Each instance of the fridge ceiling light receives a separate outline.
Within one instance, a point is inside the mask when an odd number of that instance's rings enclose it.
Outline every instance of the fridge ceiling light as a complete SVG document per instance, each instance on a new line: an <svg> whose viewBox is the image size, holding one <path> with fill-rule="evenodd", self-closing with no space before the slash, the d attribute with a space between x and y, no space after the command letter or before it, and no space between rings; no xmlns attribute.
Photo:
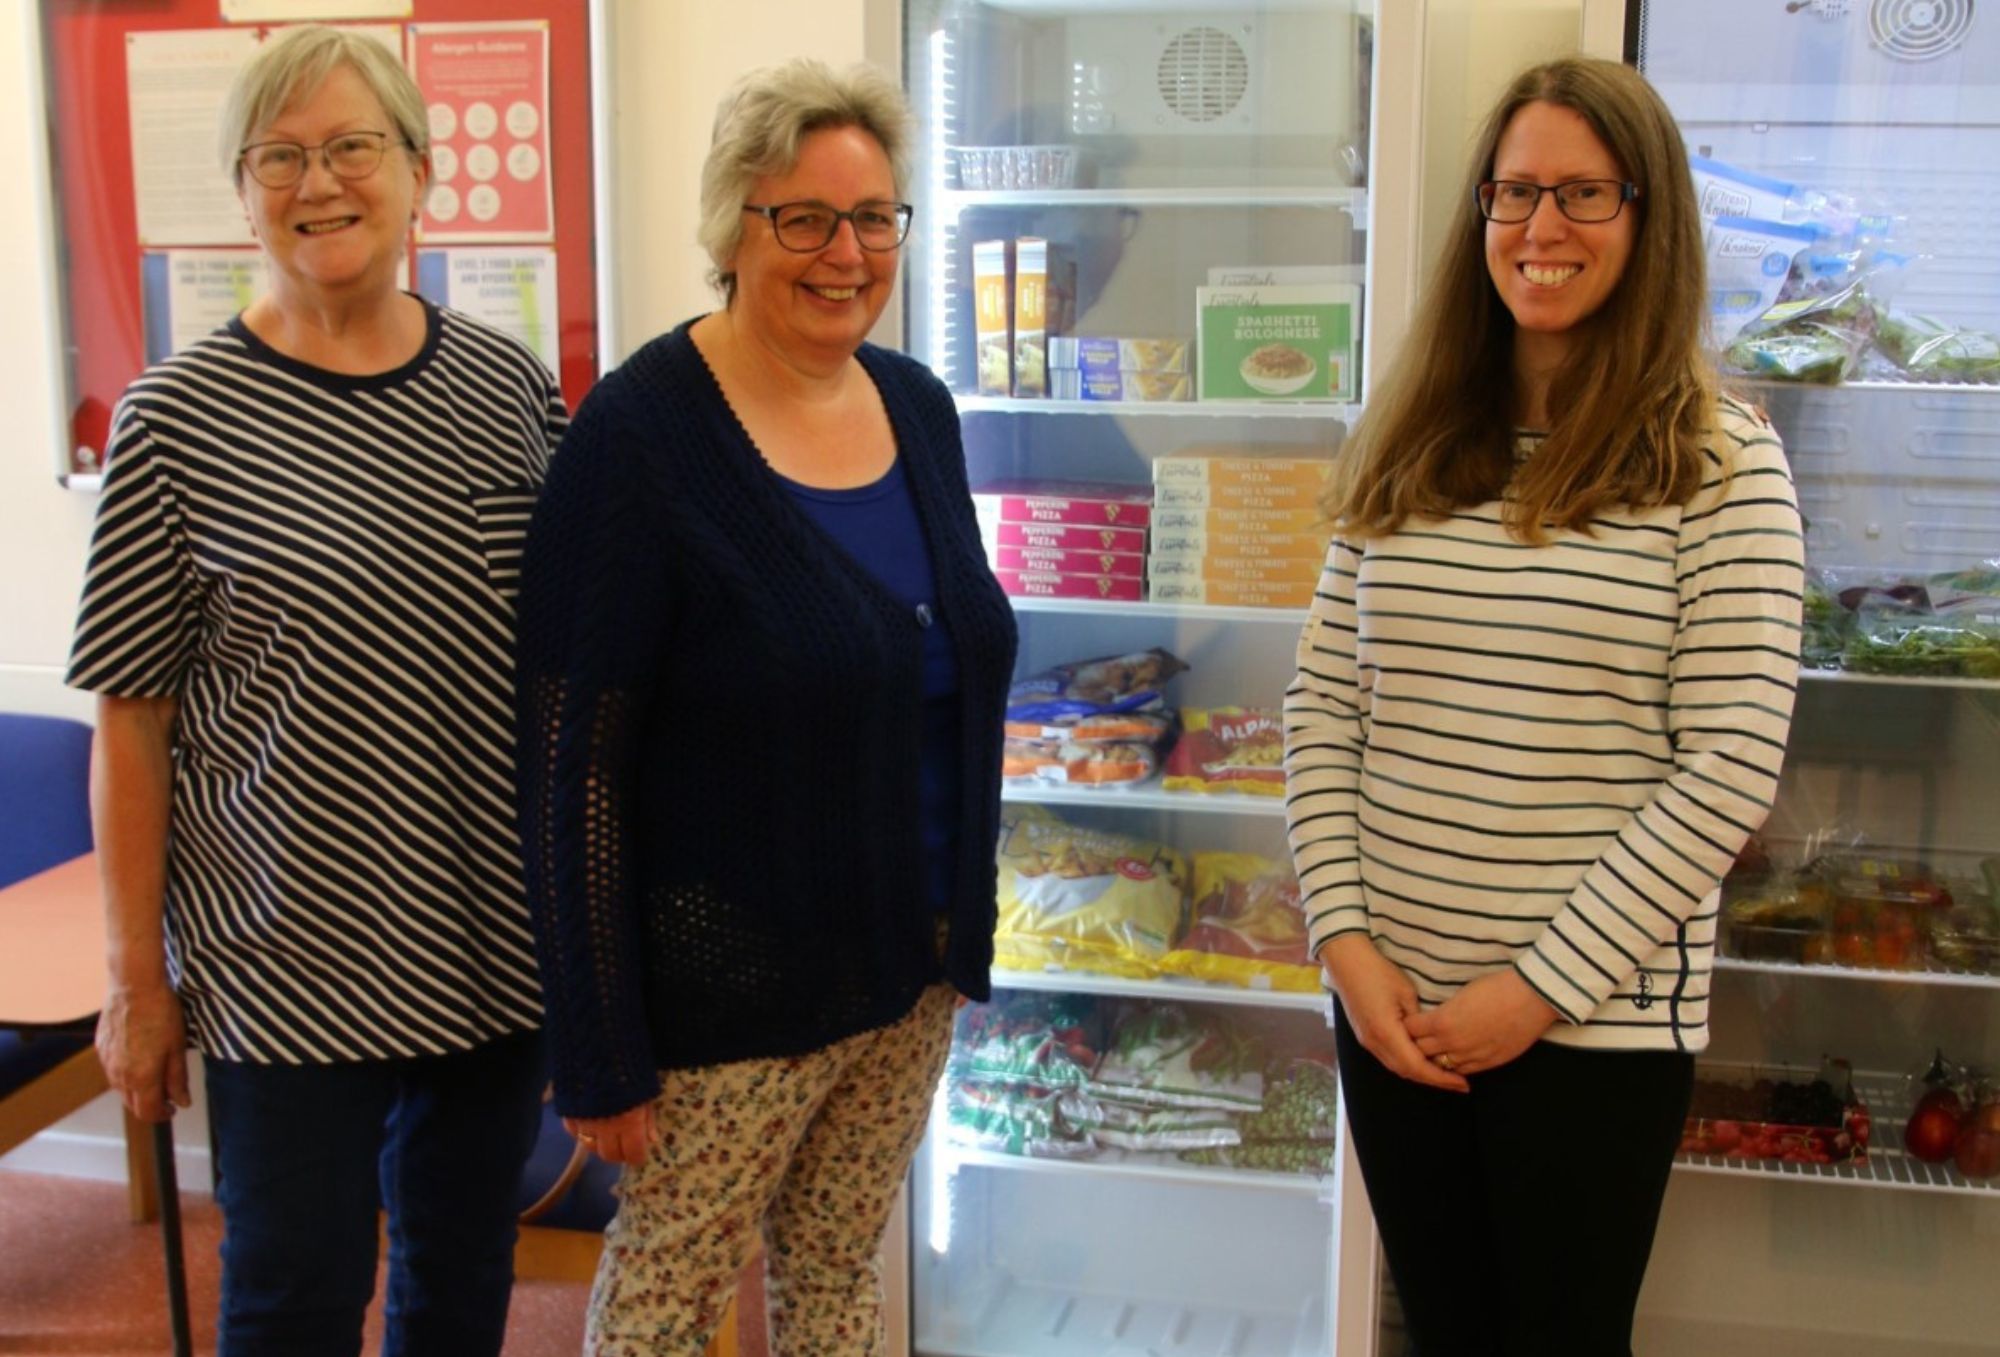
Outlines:
<svg viewBox="0 0 2000 1357"><path fill-rule="evenodd" d="M1890 56L1909 61L1928 61L1954 52L1965 42L1973 19L1973 0L1872 0L1869 16L1870 36L1875 45Z"/></svg>

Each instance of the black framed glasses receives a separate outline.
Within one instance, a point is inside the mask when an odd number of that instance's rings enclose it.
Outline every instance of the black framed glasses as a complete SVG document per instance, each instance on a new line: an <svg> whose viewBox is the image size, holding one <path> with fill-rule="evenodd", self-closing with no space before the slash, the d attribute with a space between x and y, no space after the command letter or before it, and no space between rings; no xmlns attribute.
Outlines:
<svg viewBox="0 0 2000 1357"><path fill-rule="evenodd" d="M889 201L862 202L849 211L839 211L825 203L807 200L773 205L744 205L743 210L770 220L776 240L782 247L795 252L813 252L826 248L833 240L843 219L852 225L857 242L862 249L881 253L895 249L905 240L914 214L911 204Z"/></svg>
<svg viewBox="0 0 2000 1357"><path fill-rule="evenodd" d="M1489 221L1504 224L1516 224L1528 221L1537 210L1543 193L1552 194L1561 213L1570 220L1579 223L1603 223L1617 218L1626 203L1640 197L1640 189L1635 183L1606 179L1579 179L1552 185L1540 185L1524 181L1490 180L1478 185L1474 198L1481 214Z"/></svg>
<svg viewBox="0 0 2000 1357"><path fill-rule="evenodd" d="M267 141L245 146L239 153L239 161L255 181L267 188L281 189L293 186L306 175L310 153L319 152L322 164L336 177L349 181L365 179L378 169L389 145L408 145L384 132L358 131L337 136L315 146L289 141Z"/></svg>

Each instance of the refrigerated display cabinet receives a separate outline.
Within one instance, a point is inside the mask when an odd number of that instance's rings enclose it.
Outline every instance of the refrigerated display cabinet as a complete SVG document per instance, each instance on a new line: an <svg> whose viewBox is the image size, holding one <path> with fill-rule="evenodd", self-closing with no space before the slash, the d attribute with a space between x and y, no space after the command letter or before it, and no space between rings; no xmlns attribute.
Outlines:
<svg viewBox="0 0 2000 1357"><path fill-rule="evenodd" d="M922 123L905 266L905 340L958 394L971 485L1055 480L1151 489L1158 459L1198 446L1244 455L1329 460L1360 406L1369 356L1391 346L1408 305L1414 271L1419 47L1424 5L1403 3L1094 3L1090 0L910 0L904 16L905 81ZM1371 1269L1372 1233L1342 1174L1225 1167L1167 1150L1102 1150L1084 1159L1010 1152L951 1134L948 1080L910 1179L908 1237L891 1266L907 1263L908 1350L928 1355L1240 1354L1244 1357L1302 1357L1336 1350L1343 1230L1356 1241L1344 1267ZM1022 675L1092 657L1164 648L1189 666L1167 689L1174 708L1276 707L1291 676L1306 596L1275 606L1155 601L1160 581L1113 575L1105 562L1103 589L1137 598L1017 597ZM1304 390L1219 398L1198 371L1197 288L1244 277L1358 293L1345 390L1317 383L1340 365L1321 351ZM1026 782L1006 789L1010 810L1035 805L1084 829L1129 835L1188 854L1229 850L1287 863L1281 797L1168 792L1157 776L1129 789ZM1274 1044L1330 1052L1325 995L1049 967L995 971L996 1004L1065 995L1103 1023L1165 1001L1216 1024L1232 1014ZM1018 388L1007 381L1011 336L983 334L974 294L1003 246L1047 273L1069 335L1163 341L1148 351L1170 371L1094 379L1038 375L1048 353L1010 355L1037 367Z"/></svg>
<svg viewBox="0 0 2000 1357"><path fill-rule="evenodd" d="M2000 358L1991 358L2000 326L2000 11L1962 0L1675 0L1626 9L1626 55L1662 90L1694 155L1748 173L1705 185L1725 213L1805 228L1781 295L1809 301L1861 286L1815 314L1841 375L1829 385L1743 375L1742 388L1769 412L1786 445L1807 526L1807 656L1780 797L1763 835L1776 868L1804 868L1809 929L1782 941L1754 928L1773 886L1747 871L1725 887L1725 954L1716 965L1710 1068L1814 1071L1829 1057L1848 1061L1873 1123L1867 1155L1846 1166L1686 1153L1670 1192L1634 1348L1661 1357L1701 1352L1942 1354L2000 1350L2000 1183L1909 1155L1902 1130L1933 1052L2000 1079L2000 986L1990 945L1960 933L1990 920L2000 834L2000 601L1982 602L2000 557ZM1717 341L1738 367L1755 367L1778 325ZM1904 338L1932 321L1947 338L1926 362Z"/></svg>

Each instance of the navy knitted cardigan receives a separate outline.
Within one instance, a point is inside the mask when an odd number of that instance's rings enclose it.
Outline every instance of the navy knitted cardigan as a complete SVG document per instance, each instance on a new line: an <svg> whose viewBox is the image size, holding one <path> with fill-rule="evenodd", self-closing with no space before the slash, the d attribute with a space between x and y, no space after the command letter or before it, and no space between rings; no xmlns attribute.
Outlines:
<svg viewBox="0 0 2000 1357"><path fill-rule="evenodd" d="M609 1116L656 1096L657 1070L802 1053L897 1019L941 976L975 1000L989 996L1002 713L1017 640L1011 611L985 563L967 486L956 408L930 371L901 354L865 345L858 358L883 398L932 559L939 619L954 643L961 682L962 845L941 964L935 910L925 894L919 808L922 622L796 506L735 419L684 325L641 349L586 397L560 447L532 521L523 564L518 639L518 791L529 896L537 934L559 1112L575 1116Z"/></svg>

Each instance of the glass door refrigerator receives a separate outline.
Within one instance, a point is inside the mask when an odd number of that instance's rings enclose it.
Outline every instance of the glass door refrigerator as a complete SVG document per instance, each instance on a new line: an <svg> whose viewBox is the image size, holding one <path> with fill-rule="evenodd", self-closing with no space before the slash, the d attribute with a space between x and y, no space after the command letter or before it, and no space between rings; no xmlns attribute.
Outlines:
<svg viewBox="0 0 2000 1357"><path fill-rule="evenodd" d="M1712 312L1723 366L1771 416L1786 445L1807 524L1806 660L1782 793L1769 823L1725 884L1713 1032L1646 1291L1635 1349L1654 1357L1700 1353L1949 1354L2000 1351L2000 918L2000 330L2000 9L1970 0L1675 0L1627 8L1627 51L1678 115L1707 213Z"/></svg>
<svg viewBox="0 0 2000 1357"><path fill-rule="evenodd" d="M1328 465L1365 393L1368 357L1393 343L1412 290L1421 3L1055 0L908 0L903 25L906 82L922 123L905 285L905 340L956 392L987 552L1017 604L1021 700L1010 712L994 1002L967 1007L908 1191L907 1237L889 1242L897 1350L946 1357L1302 1356L1336 1350L1342 1273L1373 1267L1366 1209L1340 1169L1327 1000L1304 953L1285 843L1277 713L1326 544L1316 505Z"/></svg>

